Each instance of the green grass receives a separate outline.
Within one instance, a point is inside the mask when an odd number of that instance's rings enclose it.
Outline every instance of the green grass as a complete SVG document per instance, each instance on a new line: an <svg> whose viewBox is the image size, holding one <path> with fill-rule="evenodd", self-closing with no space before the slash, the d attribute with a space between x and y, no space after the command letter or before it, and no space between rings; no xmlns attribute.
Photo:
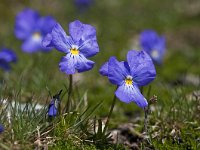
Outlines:
<svg viewBox="0 0 200 150"><path fill-rule="evenodd" d="M128 0L124 1L120 0L105 0L97 1L89 10L81 15L74 6L72 0L68 1L39 1L41 0L29 1L11 2L3 0L0 6L0 29L1 33L0 40L0 46L12 48L18 55L18 62L12 65L12 72L6 73L0 70L0 98L5 99L29 103L39 103L47 106L50 101L49 90L52 95L63 89L62 98L61 103L65 104L67 100L68 76L59 71L58 64L63 55L55 50L49 53L26 54L21 51L21 42L15 38L13 29L15 20L15 15L25 7L30 7L41 12L42 15L52 15L67 31L69 22L78 19L85 23L93 24L97 29L97 38L100 49L100 53L91 59L96 62L93 70L80 74L76 78L74 85L75 89L72 95L73 100L71 108L71 114L59 117L50 124L46 116L46 108L35 114L33 110L25 110L19 113L21 115L16 115L17 107L11 108L12 124L9 124L6 118L6 114L7 108L0 107L0 123L4 124L5 128L5 132L0 135L0 149L11 149L15 148L24 149L33 149L38 145L33 143L38 139L38 132L37 127L42 137L41 141L43 147L47 145L49 149L127 149L129 148L123 144L112 144L103 142L103 137L99 135L97 136L91 128L94 118L103 119L107 116L111 105L115 86L110 84L107 78L101 76L98 72L99 67L113 55L123 61L126 57L126 53L131 49L139 49L138 38L140 32L146 28L154 29L167 37L167 50L164 62L161 66L156 66L157 74L156 80L143 89L143 93L148 99L154 95L158 95L158 100L157 104L152 106L152 112L149 116L149 139L137 143L140 149L147 147L158 149L200 149L200 144L199 140L200 136L199 108L200 104L193 94L194 92L199 90L200 85L196 85L186 79L190 74L198 80L200 76L199 64L200 65L199 25L200 25L198 8L190 8L193 3L199 4L198 0L188 5L186 0L181 1L175 0L166 0L162 1L156 0L151 1L145 0L136 1ZM123 103L118 100L115 106L109 125L109 129L117 128L125 123L131 123L138 126L134 129L142 134L144 115L143 110L137 107L134 103L128 104ZM88 108L89 108L83 116L80 115ZM75 127L80 120L84 120ZM151 85L150 95L148 90ZM94 107L101 103L100 107Z"/></svg>

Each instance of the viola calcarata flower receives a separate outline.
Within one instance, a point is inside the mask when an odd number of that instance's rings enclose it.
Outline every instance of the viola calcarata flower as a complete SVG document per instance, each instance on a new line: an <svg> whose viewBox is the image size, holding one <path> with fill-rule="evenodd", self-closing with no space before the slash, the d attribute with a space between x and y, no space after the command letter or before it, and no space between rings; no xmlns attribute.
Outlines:
<svg viewBox="0 0 200 150"><path fill-rule="evenodd" d="M1 134L4 130L4 127L1 123L0 125L0 132Z"/></svg>
<svg viewBox="0 0 200 150"><path fill-rule="evenodd" d="M57 105L55 100L53 99L52 99L49 105L48 112L48 116L53 117L55 117L57 114L58 109L58 105Z"/></svg>
<svg viewBox="0 0 200 150"><path fill-rule="evenodd" d="M96 37L96 29L92 26L87 24L83 24L83 23L77 20L75 21L70 23L69 26L69 32L70 36L67 35L59 23L56 24L53 29L51 33L46 36L43 41L43 46L48 47L53 47L59 51L64 53L67 55L63 57L62 58L59 64L59 67L61 71L67 74L74 74L77 72L82 72L87 71L93 68L94 64L94 62L88 59L86 59L95 55L99 52L99 48Z"/></svg>
<svg viewBox="0 0 200 150"><path fill-rule="evenodd" d="M145 98L141 93L139 87L144 86L148 84L155 79L156 75L156 71L153 63L152 60L148 54L144 51L142 51L130 50L127 55L127 61L123 61L119 62L115 57L111 57L108 62L105 63L100 69L100 74L101 74L108 77L109 81L113 84L117 85L117 89L115 93L115 94L119 100L126 103L135 102L139 107L143 108L147 106L148 104L147 100Z"/></svg>
<svg viewBox="0 0 200 150"><path fill-rule="evenodd" d="M50 16L41 17L38 12L31 9L26 8L17 14L15 24L15 34L17 38L23 41L22 48L23 51L28 53L32 53L40 51L46 52L51 50L52 48L43 47L41 43L44 37L47 33L51 32L51 31L53 27L56 23L56 21Z"/></svg>
<svg viewBox="0 0 200 150"><path fill-rule="evenodd" d="M54 95L51 101L50 102L48 109L48 116L50 117L54 117L59 114L58 113L58 112L60 108L60 96L62 92L62 90L60 90L60 92L58 94Z"/></svg>
<svg viewBox="0 0 200 150"><path fill-rule="evenodd" d="M76 6L80 11L84 11L91 6L94 0L74 0L74 3Z"/></svg>
<svg viewBox="0 0 200 150"><path fill-rule="evenodd" d="M4 48L0 50L0 68L1 68L5 71L9 71L11 68L10 63L16 62L17 61L17 57L14 51L13 51L9 49Z"/></svg>
<svg viewBox="0 0 200 150"><path fill-rule="evenodd" d="M140 35L140 42L141 48L149 54L154 62L158 64L161 64L163 59L163 57L165 53L166 48L165 41L165 37L163 36L159 36L155 31L151 30L144 30Z"/></svg>

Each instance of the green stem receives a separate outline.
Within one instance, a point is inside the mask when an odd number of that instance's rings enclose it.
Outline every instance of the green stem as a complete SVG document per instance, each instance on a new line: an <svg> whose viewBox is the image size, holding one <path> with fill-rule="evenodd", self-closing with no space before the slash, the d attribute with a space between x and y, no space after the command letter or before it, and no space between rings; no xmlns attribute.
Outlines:
<svg viewBox="0 0 200 150"><path fill-rule="evenodd" d="M145 112L144 121L144 129L143 130L144 134L146 134L147 136L148 132L148 120L149 122L148 117L150 109L149 111L150 107L149 109L149 104L148 106L144 108L144 114Z"/></svg>
<svg viewBox="0 0 200 150"><path fill-rule="evenodd" d="M73 85L72 87L73 83L73 76L71 75L69 75L69 84L68 97L66 105L65 112L69 112L70 107L71 93L72 95Z"/></svg>
<svg viewBox="0 0 200 150"><path fill-rule="evenodd" d="M149 116L150 112L151 114L150 105L151 105L157 102L157 96L154 95L154 96L149 99L148 104L149 102L148 106L145 107L144 110L145 115L144 120L144 129L143 129L145 134L148 134L148 130ZM151 87L150 85L148 92L148 99L150 97L150 93Z"/></svg>
<svg viewBox="0 0 200 150"><path fill-rule="evenodd" d="M112 114L114 106L116 102L116 98L117 99L115 95L114 96L110 110L107 121L106 122L103 132L104 135L106 131L109 123L110 118Z"/></svg>

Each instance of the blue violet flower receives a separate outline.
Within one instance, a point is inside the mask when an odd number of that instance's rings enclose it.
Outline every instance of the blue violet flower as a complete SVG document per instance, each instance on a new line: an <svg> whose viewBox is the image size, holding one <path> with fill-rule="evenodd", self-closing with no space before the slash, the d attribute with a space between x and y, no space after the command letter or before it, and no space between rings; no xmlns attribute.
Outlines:
<svg viewBox="0 0 200 150"><path fill-rule="evenodd" d="M15 34L18 39L23 40L22 49L24 52L31 53L37 52L41 50L41 51L46 52L51 50L51 48L49 48L43 47L41 43L44 36L51 31L56 22L51 16L41 17L38 12L35 11L30 9L25 9L19 13L18 14L16 17L15 28Z"/></svg>
<svg viewBox="0 0 200 150"><path fill-rule="evenodd" d="M90 7L93 2L93 0L74 0L74 2L77 7L80 11L84 11L86 8Z"/></svg>
<svg viewBox="0 0 200 150"><path fill-rule="evenodd" d="M0 132L1 134L4 130L4 127L1 123L0 125Z"/></svg>
<svg viewBox="0 0 200 150"><path fill-rule="evenodd" d="M151 30L144 30L140 35L140 44L143 50L147 52L151 57L154 62L158 64L161 64L163 59L163 55L164 57L166 47L165 42L165 37L161 36L158 35L155 31Z"/></svg>
<svg viewBox="0 0 200 150"><path fill-rule="evenodd" d="M53 117L55 117L57 114L58 109L58 105L54 99L52 99L49 105L48 112L48 116Z"/></svg>
<svg viewBox="0 0 200 150"><path fill-rule="evenodd" d="M107 76L110 82L118 86L117 90L116 90L115 94L121 101L126 103L135 102L139 107L143 108L147 106L148 104L147 100L144 97L141 93L139 88L140 86L144 86L148 84L152 81L153 81L156 76L156 71L153 63L151 58L150 57L145 51L140 51L132 50L128 52L127 57L127 61L128 62L124 61L119 62L115 57L111 57L108 62L107 62L100 68L100 72L103 76Z"/></svg>
<svg viewBox="0 0 200 150"><path fill-rule="evenodd" d="M54 117L58 114L58 110L60 106L60 96L62 92L62 90L60 90L60 92L58 94L54 95L49 105L48 110L48 116L50 117Z"/></svg>
<svg viewBox="0 0 200 150"><path fill-rule="evenodd" d="M66 34L62 27L57 23L54 27L51 33L46 36L43 41L43 46L48 47L54 47L59 51L67 54L64 56L59 64L60 70L65 73L68 74L74 74L77 72L82 72L87 71L93 68L94 64L94 62L90 60L86 59L95 55L99 52L99 48L97 43L96 34L96 30L93 26L86 24L81 23L81 22L77 20L75 21L70 23L69 26L69 32L70 36L66 35Z"/></svg>
<svg viewBox="0 0 200 150"><path fill-rule="evenodd" d="M9 71L11 69L10 64L10 63L15 62L17 61L17 57L14 51L4 48L0 50L0 68L1 68L6 71Z"/></svg>

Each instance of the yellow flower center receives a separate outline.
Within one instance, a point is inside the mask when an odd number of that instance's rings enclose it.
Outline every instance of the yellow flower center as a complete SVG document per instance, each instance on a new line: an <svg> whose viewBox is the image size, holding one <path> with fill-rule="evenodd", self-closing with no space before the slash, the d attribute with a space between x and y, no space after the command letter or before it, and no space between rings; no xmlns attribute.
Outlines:
<svg viewBox="0 0 200 150"><path fill-rule="evenodd" d="M41 38L41 33L40 32L37 32L33 33L33 39L38 40L42 39Z"/></svg>
<svg viewBox="0 0 200 150"><path fill-rule="evenodd" d="M70 50L71 54L76 55L80 54L79 53L79 50L76 48L71 48Z"/></svg>
<svg viewBox="0 0 200 150"><path fill-rule="evenodd" d="M157 50L152 50L151 55L153 58L158 58L159 56L159 54Z"/></svg>
<svg viewBox="0 0 200 150"><path fill-rule="evenodd" d="M132 85L132 81L133 83L132 79L125 79L125 83L128 85Z"/></svg>
<svg viewBox="0 0 200 150"><path fill-rule="evenodd" d="M127 76L125 80L125 84L128 85L132 85L133 81L131 76Z"/></svg>

